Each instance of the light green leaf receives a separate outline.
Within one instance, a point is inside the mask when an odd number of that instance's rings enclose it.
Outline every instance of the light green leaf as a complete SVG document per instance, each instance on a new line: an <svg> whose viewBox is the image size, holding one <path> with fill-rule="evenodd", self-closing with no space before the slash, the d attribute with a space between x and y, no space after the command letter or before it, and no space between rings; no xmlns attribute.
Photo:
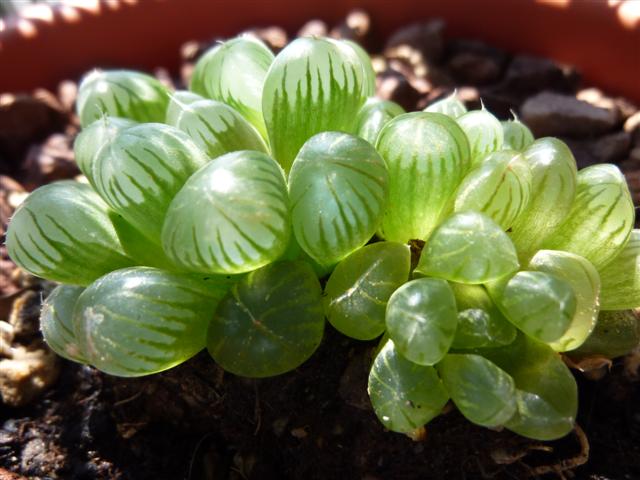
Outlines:
<svg viewBox="0 0 640 480"><path fill-rule="evenodd" d="M363 84L364 89L363 94L366 98L375 95L376 89L376 75L369 55L364 48L354 41L346 39L341 40L346 44L352 47L359 58L363 69L364 80Z"/></svg>
<svg viewBox="0 0 640 480"><path fill-rule="evenodd" d="M443 114L435 113L416 112L397 116L384 126L378 137L376 148L385 161L389 171L389 197L381 228L381 234L385 239L404 243L413 239L427 239L435 227L440 223L451 207L452 196L470 167L468 142L463 132L452 119Z"/></svg>
<svg viewBox="0 0 640 480"><path fill-rule="evenodd" d="M420 278L404 284L392 294L387 304L386 317L386 324L389 335L399 352L410 361L422 365L432 365L440 361L450 348L455 334L457 323L457 312L455 300L452 290L446 281L432 278Z"/></svg>
<svg viewBox="0 0 640 480"><path fill-rule="evenodd" d="M586 258L599 270L603 268L615 258L623 249L630 237L635 222L635 211L632 199L624 176L616 166L608 164L600 164L583 169L578 174L577 194L572 209L563 223L544 244L545 248L573 252Z"/></svg>
<svg viewBox="0 0 640 480"><path fill-rule="evenodd" d="M263 86L269 69L274 59L273 53L262 41L248 36L243 36L232 39L214 47L205 53L197 62L191 79L190 90L205 97L225 103L239 112L266 138L266 130L262 113Z"/></svg>
<svg viewBox="0 0 640 480"><path fill-rule="evenodd" d="M550 344L553 349L559 352L573 350L581 345L587 338L593 330L598 319L600 287L600 278L594 266L589 261L582 257L568 252L547 250L541 250L532 258L527 269L534 271L546 272L564 280L572 287L576 298L576 312L567 330L562 337Z"/></svg>
<svg viewBox="0 0 640 480"><path fill-rule="evenodd" d="M106 115L125 118L139 122L164 122L165 113L169 98L168 90L156 79L148 75L138 72L126 70L95 70L83 78L79 86L76 104L76 108L82 127L86 127Z"/></svg>
<svg viewBox="0 0 640 480"><path fill-rule="evenodd" d="M357 250L338 264L326 284L324 300L325 312L330 323L343 334L361 340L371 340L381 335L385 329L385 313L388 300L392 293L408 280L410 269L410 251L407 245L391 242L378 242Z"/></svg>
<svg viewBox="0 0 640 480"><path fill-rule="evenodd" d="M336 131L353 132L356 116L365 101L366 82L362 62L353 48L345 43L337 40L314 38L297 38L279 53L272 65L265 80L262 105L273 156L287 172L303 144L315 134L326 131Z"/></svg>
<svg viewBox="0 0 640 480"><path fill-rule="evenodd" d="M180 90L170 95L170 100L166 111L165 122L170 125L175 126L178 119L187 106L205 99L206 98L190 91Z"/></svg>
<svg viewBox="0 0 640 480"><path fill-rule="evenodd" d="M457 98L457 92L455 91L449 96L433 103L423 110L426 112L441 113L455 119L467 113L467 110L463 103Z"/></svg>
<svg viewBox="0 0 640 480"><path fill-rule="evenodd" d="M597 323L592 333L582 345L576 350L569 353L577 358L592 356L603 356L609 358L613 358L625 355L629 353L637 347L640 342L640 322L638 318L638 314L632 310L622 310L618 311L601 311L599 315Z"/></svg>
<svg viewBox="0 0 640 480"><path fill-rule="evenodd" d="M599 272L602 283L601 296L601 309L606 310L617 310L640 307L640 230L634 229L631 233L629 241L618 255Z"/></svg>
<svg viewBox="0 0 640 480"><path fill-rule="evenodd" d="M71 181L60 181L38 188L18 207L11 220L7 231L6 242L9 255L16 264L33 275L55 281L77 285L87 285L97 278L112 270L132 265L133 261L126 256L108 216L108 207L93 190L89 185Z"/></svg>
<svg viewBox="0 0 640 480"><path fill-rule="evenodd" d="M510 149L522 152L532 144L535 139L530 129L516 118L514 120L504 121L501 122L504 138L503 148Z"/></svg>
<svg viewBox="0 0 640 480"><path fill-rule="evenodd" d="M40 317L40 328L47 345L56 353L62 357L75 362L87 363L73 331L73 312L77 299L85 288L69 285L58 285L43 302Z"/></svg>
<svg viewBox="0 0 640 480"><path fill-rule="evenodd" d="M295 160L289 176L289 189L293 230L299 244L305 252L321 265L333 265L369 241L378 228L387 196L388 175L384 161L369 143L357 137L344 133L326 132L314 136L305 143Z"/></svg>
<svg viewBox="0 0 640 480"><path fill-rule="evenodd" d="M501 123L498 119L484 108L481 110L470 111L460 116L455 120L467 136L470 148L471 161L472 165L478 165L489 154L502 149L504 141L504 136Z"/></svg>
<svg viewBox="0 0 640 480"><path fill-rule="evenodd" d="M405 359L396 349L392 341L388 339L375 359L369 375L368 391L375 413L386 428L392 431L403 433L409 433L423 426L441 412L448 400L448 395L435 369L430 366L418 365Z"/></svg>
<svg viewBox="0 0 640 480"><path fill-rule="evenodd" d="M88 287L79 297L74 310L74 332L81 348L90 364L103 371L112 375L127 377L141 376L166 370L185 361L205 347L208 323L218 303L231 286L231 280L214 277L201 278L195 276L170 273L151 268L136 267L115 271L99 279Z"/></svg>
<svg viewBox="0 0 640 480"><path fill-rule="evenodd" d="M504 150L490 154L470 172L466 176L457 191L454 208L455 212L474 211L484 214L491 218L506 231L510 228L516 219L525 209L529 201L532 181L531 170L523 156L512 150Z"/></svg>
<svg viewBox="0 0 640 480"><path fill-rule="evenodd" d="M476 424L488 427L499 427L509 421L516 411L516 392L514 382L510 375L489 360L481 356L473 354L447 354L436 367L448 392L456 406L467 419Z"/></svg>
<svg viewBox="0 0 640 480"><path fill-rule="evenodd" d="M474 212L456 213L443 222L434 232L428 240L422 252L416 271L425 275L437 277L460 283L475 284L486 283L503 277L517 270L519 266L516 250L506 233L494 222L484 215Z"/></svg>
<svg viewBox="0 0 640 480"><path fill-rule="evenodd" d="M296 368L309 358L321 343L324 327L324 320L321 297L322 293L321 287L311 267L303 262L278 262L254 271L239 281L221 302L210 324L208 332L208 350L211 355L224 369L237 375L256 378L278 375Z"/></svg>
<svg viewBox="0 0 640 480"><path fill-rule="evenodd" d="M375 146L377 137L384 126L392 119L397 116L405 113L404 109L399 105L393 102L372 97L368 99L364 106L360 110L357 114L355 131L357 135Z"/></svg>

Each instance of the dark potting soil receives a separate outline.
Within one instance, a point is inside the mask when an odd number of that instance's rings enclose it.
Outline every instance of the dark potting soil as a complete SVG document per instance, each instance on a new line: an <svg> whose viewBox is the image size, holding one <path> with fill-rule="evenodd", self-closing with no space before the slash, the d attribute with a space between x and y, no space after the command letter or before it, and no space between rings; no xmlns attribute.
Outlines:
<svg viewBox="0 0 640 480"><path fill-rule="evenodd" d="M540 442L471 425L452 406L427 425L424 435L416 440L384 430L372 411L365 388L374 343L349 340L327 325L324 342L311 359L293 372L270 379L248 380L224 373L205 352L165 373L138 379L119 379L70 362L44 357L51 370L41 384L26 375L30 393L19 407L0 404L0 480L31 478L164 480L277 479L472 479L569 478L611 480L640 478L640 360L633 355L614 361L609 371L599 367L590 380L578 372L580 407L576 430L560 441ZM616 162L627 176L636 205L640 199L640 112L630 101L580 87L578 71L545 59L508 53L474 40L444 40L444 23L436 21L406 27L383 43L371 34L370 21L364 12L356 12L332 30L319 20L302 26L303 33L351 38L380 53L374 60L378 77L378 95L400 102L407 110L419 109L456 89L470 108L478 108L481 97L488 109L505 119L513 109L540 134L559 136L569 143L581 167L597 162ZM71 146L79 125L73 111L76 82L63 82L56 94L40 91L0 103L0 232L25 189L76 175ZM36 323L41 284L18 274L0 246L0 319L13 318L12 325L22 332L13 345L42 349ZM179 87L186 84L194 61L207 45L190 42L183 50L182 78L174 80L163 71L155 72L160 78ZM274 27L252 31L277 51L287 43L287 32Z"/></svg>

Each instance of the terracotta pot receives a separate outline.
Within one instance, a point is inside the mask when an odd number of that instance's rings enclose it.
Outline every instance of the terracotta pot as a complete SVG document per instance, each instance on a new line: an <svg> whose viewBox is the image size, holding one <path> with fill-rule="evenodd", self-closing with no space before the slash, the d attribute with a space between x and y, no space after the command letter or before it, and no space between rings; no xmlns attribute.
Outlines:
<svg viewBox="0 0 640 480"><path fill-rule="evenodd" d="M511 51L541 55L578 66L587 82L640 101L640 2L636 0L279 0L67 0L67 4L54 8L40 6L27 10L21 18L8 20L0 24L0 91L25 91L39 86L52 87L61 79L77 77L92 67L126 67L146 69L161 66L176 69L179 62L179 46L187 40L232 35L248 27L275 24L294 32L307 20L317 17L335 24L352 8L362 8L370 13L376 30L384 36L403 24L440 16L447 21L447 34L481 39Z"/></svg>

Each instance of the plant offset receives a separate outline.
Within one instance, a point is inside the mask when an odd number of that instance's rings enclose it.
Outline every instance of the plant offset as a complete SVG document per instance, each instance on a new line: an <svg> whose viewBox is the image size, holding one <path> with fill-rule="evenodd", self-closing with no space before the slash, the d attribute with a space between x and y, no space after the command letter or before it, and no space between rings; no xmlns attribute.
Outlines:
<svg viewBox="0 0 640 480"><path fill-rule="evenodd" d="M450 399L468 420L486 427L505 427L521 435L543 440L561 437L573 429L578 403L576 382L560 355L613 357L626 353L638 343L637 319L631 310L640 306L640 230L633 230L635 210L623 176L614 165L595 165L578 172L570 149L555 137L535 140L526 126L516 120L501 122L485 109L470 112L452 95L419 112L405 113L399 105L374 98L375 76L367 54L354 42L299 37L275 57L260 41L241 36L213 48L198 60L189 91L171 92L148 75L126 71L95 71L80 86L77 108L83 128L75 143L76 161L89 183L61 181L36 189L16 211L7 231L7 247L13 261L34 275L61 283L46 300L41 317L43 336L56 353L114 375L131 377L156 373L182 363L206 347L215 361L229 372L246 377L267 377L293 370L308 359L322 342L325 318L342 334L365 342L381 338L371 367L368 390L373 408L386 429L413 435L440 413Z"/></svg>

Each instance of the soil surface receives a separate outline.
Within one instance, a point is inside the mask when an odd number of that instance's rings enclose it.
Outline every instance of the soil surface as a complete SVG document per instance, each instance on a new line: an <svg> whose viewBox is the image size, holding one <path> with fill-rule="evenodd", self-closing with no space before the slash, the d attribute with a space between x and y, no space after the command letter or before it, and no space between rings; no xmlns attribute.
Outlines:
<svg viewBox="0 0 640 480"><path fill-rule="evenodd" d="M121 379L53 357L43 345L36 327L39 301L50 285L18 272L1 247L0 252L0 318L11 326L0 330L0 356L6 371L0 375L0 389L5 403L0 404L0 480L31 478L92 479L187 479L191 480L254 479L463 479L580 478L596 480L640 479L640 358L633 354L585 374L576 372L581 396L577 430L555 442L538 442L472 425L452 407L429 424L420 440L385 431L373 413L366 392L366 381L374 343L349 340L328 326L319 352L296 371L270 379L248 380L224 373L205 352L169 372L139 379ZM631 102L581 85L579 72L544 59L509 53L471 39L444 40L444 24L437 20L409 26L384 41L373 34L369 17L363 12L354 12L332 29L318 19L303 26L300 33L351 38L374 52L379 96L397 101L409 110L419 109L455 90L471 109L483 104L502 119L516 111L537 135L557 135L569 143L582 167L598 162L616 162L627 176L637 206L640 200L640 112ZM77 82L67 81L54 93L45 91L0 97L0 229L27 192L44 183L77 175L71 145L79 126L73 110ZM195 59L209 44L187 43L183 49L184 66L178 79L161 70L154 73L164 81L180 88L187 82ZM287 33L275 26L252 31L277 51L288 42ZM25 363L6 364L12 355Z"/></svg>

